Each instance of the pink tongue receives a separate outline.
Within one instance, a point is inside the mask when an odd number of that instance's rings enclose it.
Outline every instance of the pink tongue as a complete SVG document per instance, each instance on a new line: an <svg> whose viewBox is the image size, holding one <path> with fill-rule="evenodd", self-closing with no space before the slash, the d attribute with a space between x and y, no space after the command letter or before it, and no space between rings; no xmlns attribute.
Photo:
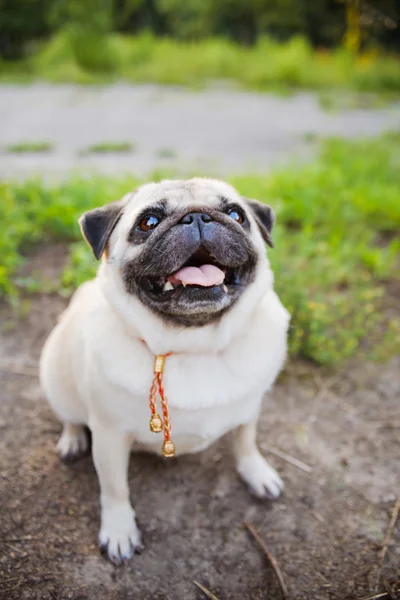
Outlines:
<svg viewBox="0 0 400 600"><path fill-rule="evenodd" d="M206 264L199 267L184 267L172 275L169 279L172 283L180 282L184 285L197 285L205 287L208 287L221 284L223 282L225 275L223 271L214 265Z"/></svg>

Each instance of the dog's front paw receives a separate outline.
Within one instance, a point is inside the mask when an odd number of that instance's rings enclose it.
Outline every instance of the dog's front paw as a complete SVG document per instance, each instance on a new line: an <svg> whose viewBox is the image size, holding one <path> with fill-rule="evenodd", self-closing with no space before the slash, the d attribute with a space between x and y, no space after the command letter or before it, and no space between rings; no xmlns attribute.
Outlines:
<svg viewBox="0 0 400 600"><path fill-rule="evenodd" d="M140 554L143 549L140 530L138 528L135 521L135 514L130 505L117 505L110 508L103 509L102 514L102 522L99 537L99 543L101 552L109 558L115 565L119 565L128 561L136 553Z"/></svg>
<svg viewBox="0 0 400 600"><path fill-rule="evenodd" d="M283 482L278 474L258 452L248 456L239 457L237 468L239 473L242 478L248 485L252 493L261 498L273 500L277 499L283 490L284 486Z"/></svg>

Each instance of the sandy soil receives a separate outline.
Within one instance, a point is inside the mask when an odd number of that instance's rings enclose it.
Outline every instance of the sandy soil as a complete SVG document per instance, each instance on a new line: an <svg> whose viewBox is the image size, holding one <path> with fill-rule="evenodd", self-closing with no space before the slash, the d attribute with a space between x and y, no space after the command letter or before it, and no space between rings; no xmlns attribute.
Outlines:
<svg viewBox="0 0 400 600"><path fill-rule="evenodd" d="M129 478L132 498L144 536L145 551L126 567L116 568L99 555L96 542L99 516L98 484L90 455L71 466L60 464L54 449L61 428L47 405L38 385L36 367L42 343L66 302L55 296L37 296L31 300L29 315L17 322L7 307L1 307L0 370L0 600L40 599L107 600L200 600L206 597L193 583L194 579L213 592L219 600L280 600L282 596L276 574L242 524L245 519L252 522L281 568L290 600L355 600L373 595L376 590L383 594L380 598L400 598L393 590L400 589L400 533L398 525L391 535L382 570L379 557L395 501L400 492L400 357L385 365L354 363L333 374L304 363L290 364L264 405L258 440L287 484L283 497L274 504L253 499L235 474L228 437L202 454L168 461L147 455L132 455ZM50 275L59 268L63 248L49 250L39 260ZM269 453L268 446L281 449L312 467L308 473Z"/></svg>

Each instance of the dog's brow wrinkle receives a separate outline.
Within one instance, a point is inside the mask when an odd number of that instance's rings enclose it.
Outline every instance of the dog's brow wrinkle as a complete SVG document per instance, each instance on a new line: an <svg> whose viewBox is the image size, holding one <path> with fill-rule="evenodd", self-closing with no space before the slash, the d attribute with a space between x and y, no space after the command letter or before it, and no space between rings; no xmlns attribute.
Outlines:
<svg viewBox="0 0 400 600"><path fill-rule="evenodd" d="M221 205L223 209L225 209L229 206L230 202L230 200L224 196L218 196L218 200L219 200Z"/></svg>
<svg viewBox="0 0 400 600"><path fill-rule="evenodd" d="M193 193L190 185L189 184L185 184L184 187L187 190L193 201L195 201L195 197Z"/></svg>

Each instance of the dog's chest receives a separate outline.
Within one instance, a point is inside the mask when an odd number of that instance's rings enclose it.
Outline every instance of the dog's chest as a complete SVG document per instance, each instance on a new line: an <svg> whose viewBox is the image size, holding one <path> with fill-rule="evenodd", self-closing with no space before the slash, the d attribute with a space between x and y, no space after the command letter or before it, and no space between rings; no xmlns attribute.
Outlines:
<svg viewBox="0 0 400 600"><path fill-rule="evenodd" d="M263 395L271 387L285 360L286 346L287 314L274 296L268 309L260 310L241 336L235 339L222 352L204 351L177 352L167 357L163 377L165 392L168 399L173 438L179 451L179 445L187 451L201 449L234 427L256 418ZM145 344L138 339L134 340L116 328L109 328L108 344L104 345L102 337L90 338L90 364L84 378L85 383L81 397L90 398L89 412L94 412L101 418L119 428L133 432L140 443L158 449L161 445L158 435L150 432L149 427L150 414L149 397L153 375L154 356Z"/></svg>
<svg viewBox="0 0 400 600"><path fill-rule="evenodd" d="M166 359L163 381L166 395L168 399L173 438L180 453L200 450L233 428L256 418L263 395L273 382L282 364L285 347L268 349L268 344L260 344L249 349L245 342L233 346L225 353L191 354L178 354L170 356ZM113 422L120 428L134 432L137 442L157 452L161 445L160 437L149 431L150 410L149 396L153 373L154 356L138 342L136 348L119 346L111 357L92 364L95 371L90 378L91 383L95 382L91 396L95 398L95 408L104 418Z"/></svg>
<svg viewBox="0 0 400 600"><path fill-rule="evenodd" d="M210 409L218 407L226 407L237 402L241 398L260 386L266 379L265 368L258 367L254 358L236 357L231 353L222 355L207 354L203 355L173 355L166 358L163 376L163 384L171 409L179 409L192 412L201 409ZM143 399L148 398L153 378L154 357L148 351L124 353L120 347L111 359L92 364L95 371L90 378L92 382L96 381L99 393L108 408L114 407L128 414L134 405L143 403ZM112 391L113 403L103 395L104 386Z"/></svg>

